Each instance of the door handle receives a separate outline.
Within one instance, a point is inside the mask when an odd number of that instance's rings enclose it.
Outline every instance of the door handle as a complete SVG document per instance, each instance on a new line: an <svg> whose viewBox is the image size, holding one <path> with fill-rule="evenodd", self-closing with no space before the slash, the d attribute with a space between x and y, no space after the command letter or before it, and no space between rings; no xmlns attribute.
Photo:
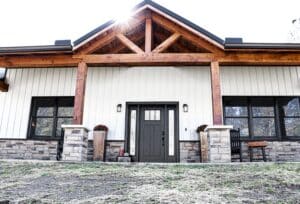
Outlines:
<svg viewBox="0 0 300 204"><path fill-rule="evenodd" d="M162 146L165 146L165 131L162 131Z"/></svg>

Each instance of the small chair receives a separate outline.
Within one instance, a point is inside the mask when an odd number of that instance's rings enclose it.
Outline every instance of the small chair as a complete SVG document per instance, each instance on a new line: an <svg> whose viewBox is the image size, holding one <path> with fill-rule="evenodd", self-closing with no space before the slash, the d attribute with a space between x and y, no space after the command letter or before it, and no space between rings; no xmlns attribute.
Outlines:
<svg viewBox="0 0 300 204"><path fill-rule="evenodd" d="M242 149L240 137L240 129L232 129L231 131L230 129L230 134L231 150L231 154L239 154L240 160L240 162L244 161L242 159Z"/></svg>
<svg viewBox="0 0 300 204"><path fill-rule="evenodd" d="M258 148L258 149L260 148L262 152L262 159L265 163L267 161L265 151L265 147L267 146L267 142L265 141L253 141L251 142L247 142L248 148L249 148L250 158L250 162L254 161L253 160L253 149ZM261 160L259 159L254 159L257 160Z"/></svg>

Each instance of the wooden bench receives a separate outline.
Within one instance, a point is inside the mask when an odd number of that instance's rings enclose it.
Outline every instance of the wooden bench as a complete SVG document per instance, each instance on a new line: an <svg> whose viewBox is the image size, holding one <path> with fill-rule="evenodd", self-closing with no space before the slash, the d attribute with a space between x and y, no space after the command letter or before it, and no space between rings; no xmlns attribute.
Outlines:
<svg viewBox="0 0 300 204"><path fill-rule="evenodd" d="M265 147L267 146L267 142L265 141L254 141L252 142L247 142L248 147L250 154L250 162L254 161L253 160L253 149L258 148L260 148L262 152L262 159L265 163L267 161L265 151ZM257 158L256 160L258 160Z"/></svg>

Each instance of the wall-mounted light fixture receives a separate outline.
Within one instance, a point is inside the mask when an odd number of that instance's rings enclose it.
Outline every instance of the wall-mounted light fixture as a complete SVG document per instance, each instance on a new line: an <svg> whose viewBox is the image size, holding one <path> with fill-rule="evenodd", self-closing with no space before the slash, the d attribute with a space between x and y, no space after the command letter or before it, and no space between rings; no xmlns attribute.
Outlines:
<svg viewBox="0 0 300 204"><path fill-rule="evenodd" d="M188 112L188 105L187 104L183 104L183 112Z"/></svg>
<svg viewBox="0 0 300 204"><path fill-rule="evenodd" d="M118 104L117 107L117 112L121 112L122 110L122 104Z"/></svg>

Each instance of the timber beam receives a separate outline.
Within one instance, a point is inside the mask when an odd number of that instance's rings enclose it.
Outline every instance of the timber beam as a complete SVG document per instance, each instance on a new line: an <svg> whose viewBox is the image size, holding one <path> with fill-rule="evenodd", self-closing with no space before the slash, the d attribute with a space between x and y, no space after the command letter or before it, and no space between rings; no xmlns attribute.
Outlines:
<svg viewBox="0 0 300 204"><path fill-rule="evenodd" d="M80 125L78 124L82 124L83 120L84 104L85 93L86 85L86 81L88 68L86 63L85 62L81 62L78 64L77 73L76 86L74 103L73 122L73 124Z"/></svg>
<svg viewBox="0 0 300 204"><path fill-rule="evenodd" d="M9 85L4 81L0 80L0 91L3 92L8 92Z"/></svg>
<svg viewBox="0 0 300 204"><path fill-rule="evenodd" d="M222 125L223 123L222 103L221 89L220 74L220 69L219 64L217 61L213 61L212 63L211 61L211 86L212 96L213 114L213 124L216 125Z"/></svg>
<svg viewBox="0 0 300 204"><path fill-rule="evenodd" d="M149 64L154 63L152 64L163 63L172 63L170 62L179 63L187 63L192 62L197 63L210 62L213 60L214 56L213 54L209 53L192 54L188 54L182 53L184 54L168 53L160 53L158 54L113 54L97 55L93 55L73 56L76 58L81 59L87 63L90 64L112 64L116 63L123 64L121 63L129 64L127 63L137 64L144 63Z"/></svg>
<svg viewBox="0 0 300 204"><path fill-rule="evenodd" d="M107 64L115 65L124 64L128 65L133 64L133 65L140 64L155 65L166 64L175 66L181 63L185 63L189 65L201 65L214 60L219 62L220 65L236 65L240 66L245 65L278 66L300 66L300 53L227 53L223 55L217 55L210 53L144 53L142 54L101 54L79 55L41 55L31 56L27 55L19 56L4 56L0 57L0 67L13 68L31 68L54 67L77 67L78 63L82 61L92 65Z"/></svg>

